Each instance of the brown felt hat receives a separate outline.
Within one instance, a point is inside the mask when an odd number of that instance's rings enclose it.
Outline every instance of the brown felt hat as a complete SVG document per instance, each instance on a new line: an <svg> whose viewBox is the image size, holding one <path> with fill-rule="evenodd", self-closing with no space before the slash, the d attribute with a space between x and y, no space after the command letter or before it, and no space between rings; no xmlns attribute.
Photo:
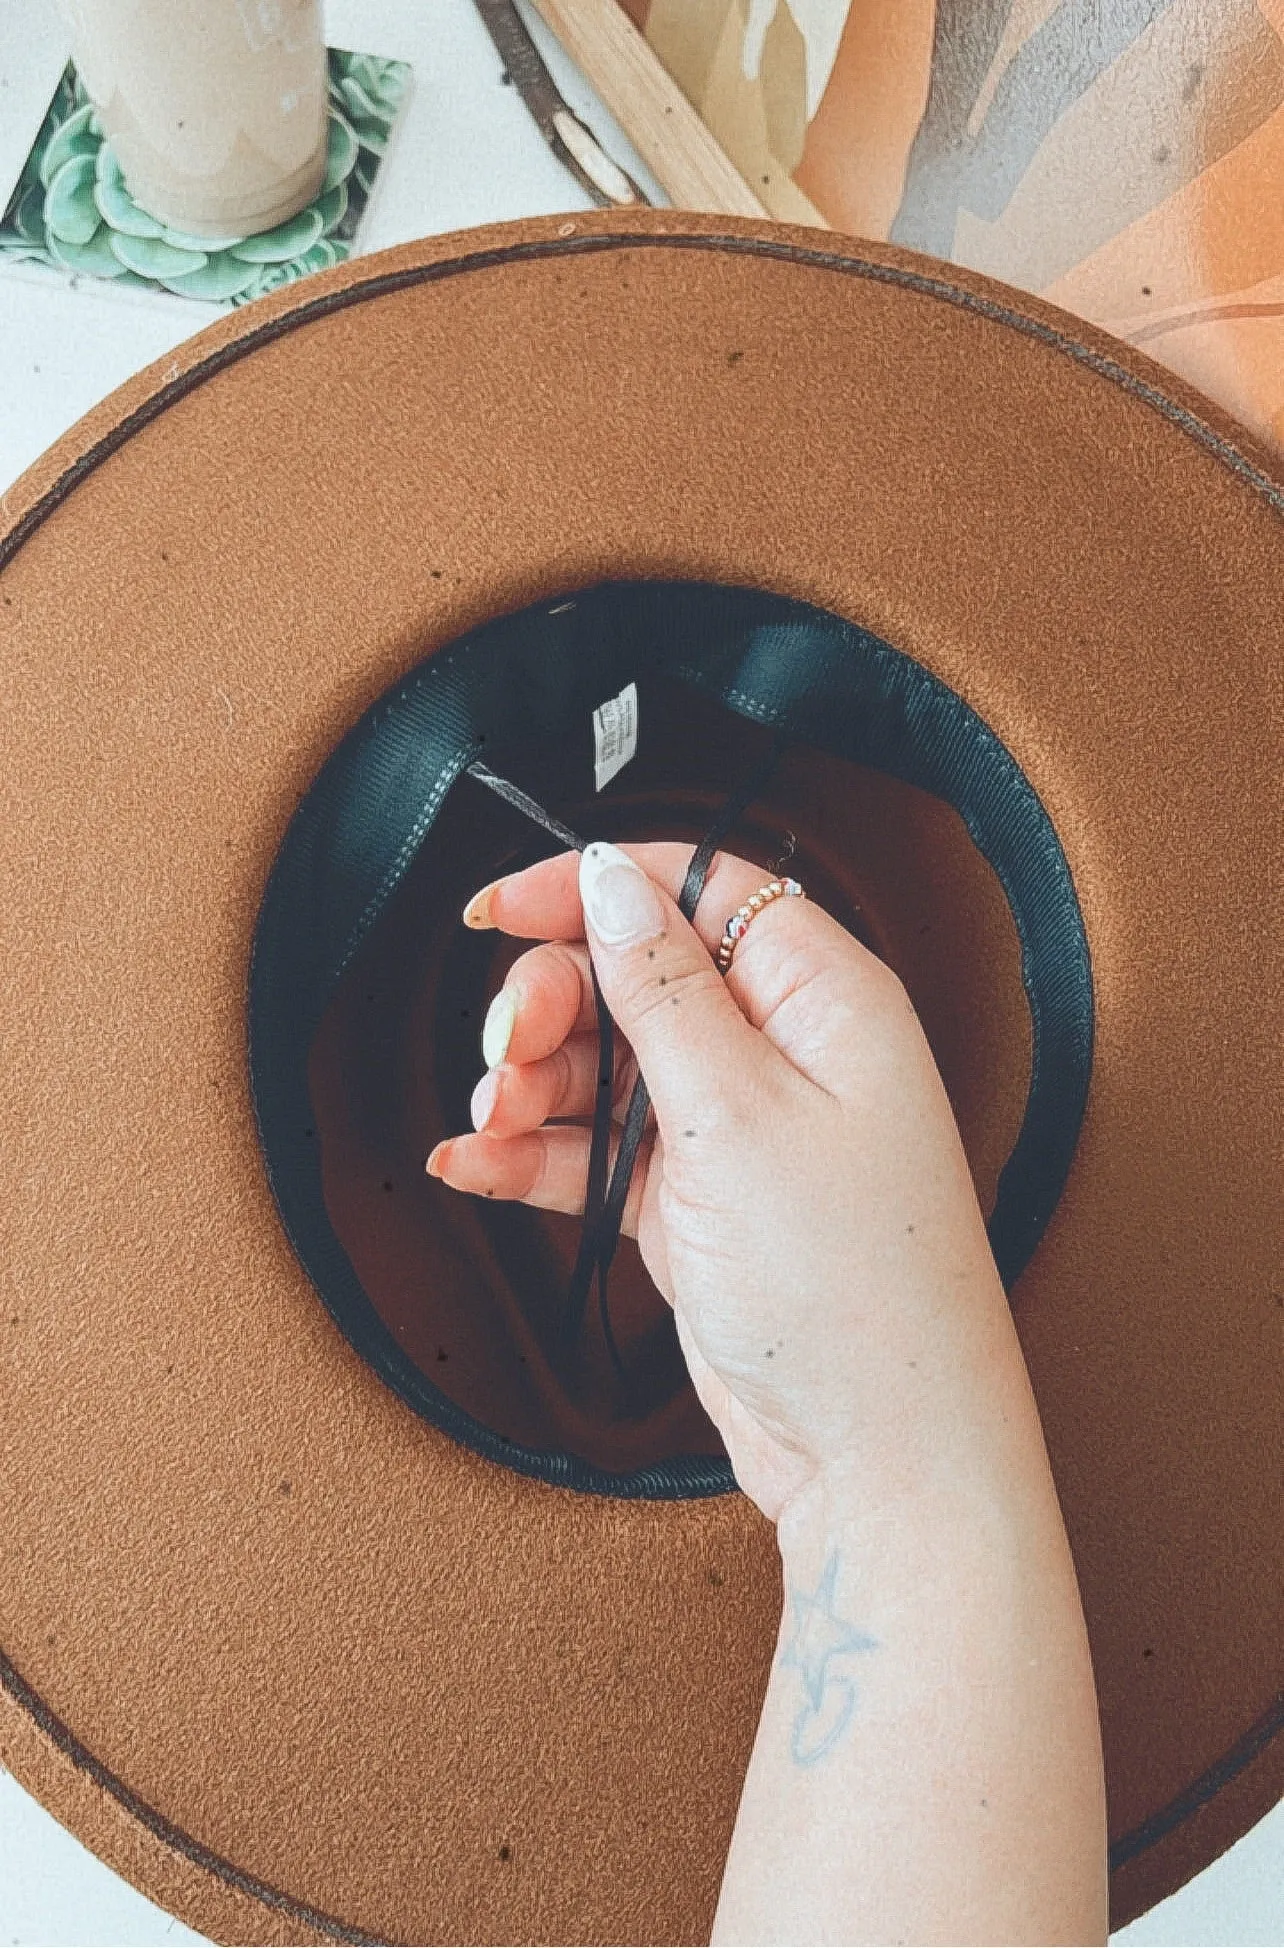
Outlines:
<svg viewBox="0 0 1284 1948"><path fill-rule="evenodd" d="M768 868L779 861L899 970L921 1012L958 1115L1034 1387L1081 1585L1103 1718L1115 1928L1183 1884L1264 1815L1284 1785L1281 1688L1284 936L1280 933L1284 494L1277 465L1223 413L1140 355L1037 301L928 259L788 228L653 212L535 221L417 243L310 278L212 326L97 407L8 493L0 533L4 1038L0 1468L0 1759L99 1855L199 1930L238 1941L695 1942L707 1938L781 1613L775 1533L742 1494L685 1376L667 1310L626 1245L610 1281L623 1391L593 1313L572 1345L556 1329L578 1224L456 1195L422 1171L434 1141L466 1125L482 1013L515 945L459 924L473 890L556 845L465 772L477 755L589 837L697 837L782 730L781 764L725 843ZM592 710L636 684L637 756L597 793Z"/></svg>

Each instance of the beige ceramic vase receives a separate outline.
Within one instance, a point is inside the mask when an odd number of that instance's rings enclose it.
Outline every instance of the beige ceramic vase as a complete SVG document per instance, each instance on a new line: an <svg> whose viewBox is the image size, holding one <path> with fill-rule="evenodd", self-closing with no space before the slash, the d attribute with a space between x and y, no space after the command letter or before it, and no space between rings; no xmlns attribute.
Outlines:
<svg viewBox="0 0 1284 1948"><path fill-rule="evenodd" d="M73 37L73 57L135 202L171 228L194 237L243 237L273 228L307 205L321 188L326 165L327 77L320 0L59 0Z"/></svg>

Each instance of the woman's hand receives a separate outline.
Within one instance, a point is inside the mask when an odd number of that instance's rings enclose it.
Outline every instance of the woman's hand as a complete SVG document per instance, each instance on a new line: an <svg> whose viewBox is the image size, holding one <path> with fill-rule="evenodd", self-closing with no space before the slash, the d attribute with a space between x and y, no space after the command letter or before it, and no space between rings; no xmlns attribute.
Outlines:
<svg viewBox="0 0 1284 1948"><path fill-rule="evenodd" d="M690 927L673 903L691 855L683 846L597 847L540 864L482 891L471 920L544 942L517 961L486 1022L487 1073L473 1099L479 1133L439 1145L429 1165L452 1184L571 1213L582 1210L589 1141L587 1119L595 1092L597 1047L588 955L633 1055L616 1081L622 1105L636 1058L652 1095L658 1127L640 1158L625 1219L670 1303L695 1387L723 1437L739 1484L777 1526L785 1597L780 1639L737 1817L712 1938L717 1941L1106 1941L1107 1868L1104 1778L1091 1664L1075 1574L1032 1392L947 1099L916 1017L897 978L809 900L778 898L752 920L723 982L710 960L727 918L764 880L761 868L720 856Z"/></svg>
<svg viewBox="0 0 1284 1948"><path fill-rule="evenodd" d="M488 1014L483 1046L489 1067L472 1100L477 1133L438 1144L427 1167L452 1186L562 1212L582 1213L598 1055L589 953L608 1004L628 1043L617 1064L615 1115L621 1116L639 1064L653 1100L655 1125L639 1156L623 1223L673 1312L697 1394L723 1437L738 1483L773 1522L806 1485L855 1472L894 1492L926 1483L975 1452L976 1417L988 1407L991 1358L1006 1366L1016 1342L952 1112L918 1020L895 974L808 899L782 898L764 908L742 937L725 980L712 963L727 917L766 880L761 867L719 854L691 925L674 903L692 854L684 845L595 846L538 864L482 890L468 908L468 922L543 942L516 961Z"/></svg>

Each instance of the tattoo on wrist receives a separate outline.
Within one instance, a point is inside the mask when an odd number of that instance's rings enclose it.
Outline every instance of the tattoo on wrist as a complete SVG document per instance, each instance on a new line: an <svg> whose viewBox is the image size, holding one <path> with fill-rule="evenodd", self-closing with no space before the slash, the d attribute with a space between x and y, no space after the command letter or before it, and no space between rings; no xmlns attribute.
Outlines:
<svg viewBox="0 0 1284 1948"><path fill-rule="evenodd" d="M863 1633L837 1614L834 1601L841 1556L836 1548L830 1551L816 1591L808 1593L791 1586L789 1597L794 1619L793 1635L780 1656L780 1667L799 1671L804 1695L793 1724L791 1751L796 1765L812 1765L834 1748L853 1716L857 1699L856 1681L848 1673L832 1669L834 1660L878 1648L878 1640Z"/></svg>

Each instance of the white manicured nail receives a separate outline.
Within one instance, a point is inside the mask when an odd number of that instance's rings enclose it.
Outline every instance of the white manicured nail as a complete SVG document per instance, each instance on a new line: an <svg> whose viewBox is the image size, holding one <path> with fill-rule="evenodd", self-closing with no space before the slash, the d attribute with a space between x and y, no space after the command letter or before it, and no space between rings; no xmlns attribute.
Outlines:
<svg viewBox="0 0 1284 1948"><path fill-rule="evenodd" d="M626 853L608 842L593 842L582 853L578 879L586 918L598 939L609 946L630 946L661 936L665 927L665 911L654 884Z"/></svg>
<svg viewBox="0 0 1284 1948"><path fill-rule="evenodd" d="M482 1040L482 1054L489 1070L504 1060L511 1040L517 1009L518 997L513 989L507 987L500 990L491 1003L484 1022Z"/></svg>

